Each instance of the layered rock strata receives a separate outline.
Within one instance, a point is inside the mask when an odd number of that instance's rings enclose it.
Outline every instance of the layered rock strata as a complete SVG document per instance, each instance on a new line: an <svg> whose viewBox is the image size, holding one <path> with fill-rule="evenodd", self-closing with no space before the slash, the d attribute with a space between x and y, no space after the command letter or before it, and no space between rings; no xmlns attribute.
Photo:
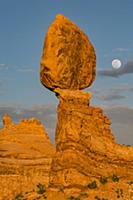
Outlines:
<svg viewBox="0 0 133 200"><path fill-rule="evenodd" d="M18 192L33 188L33 186L39 182L41 182L47 185L49 182L49 173L51 165L52 158L54 154L55 150L46 132L44 126L40 122L40 121L34 118L26 119L21 121L17 124L14 124L10 116L6 114L3 117L3 127L0 131L0 180L1 184L0 191L0 196L4 198L4 199L8 199L8 194L10 195L9 199L11 200L11 194L15 195L14 194ZM8 189L7 187L8 184Z"/></svg>
<svg viewBox="0 0 133 200"><path fill-rule="evenodd" d="M91 85L94 80L95 76L96 58L94 49L85 33L78 28L74 23L62 15L57 15L54 21L49 28L45 38L44 47L41 60L40 79L43 85L57 94L55 95L59 98L58 113L58 119L56 131L56 153L52 161L50 176L50 186L54 187L63 186L68 188L85 186L91 178L107 177L111 176L115 174L120 177L133 178L133 147L127 147L123 145L119 145L115 143L115 140L110 130L110 125L111 123L108 117L104 115L102 109L97 107L93 107L89 105L91 94L80 90L83 89Z"/></svg>
<svg viewBox="0 0 133 200"><path fill-rule="evenodd" d="M58 93L59 100L58 111L58 121L56 131L56 154L52 161L50 182L51 186L58 186L62 185L66 187L72 187L85 186L89 181L92 177L98 178L101 177L108 177L117 174L117 176L122 178L125 177L128 179L128 177L133 178L133 148L122 145L116 144L113 136L110 129L110 125L111 123L108 117L104 115L102 109L98 107L93 107L89 105L90 98L91 94L81 91L58 90L55 91Z"/></svg>

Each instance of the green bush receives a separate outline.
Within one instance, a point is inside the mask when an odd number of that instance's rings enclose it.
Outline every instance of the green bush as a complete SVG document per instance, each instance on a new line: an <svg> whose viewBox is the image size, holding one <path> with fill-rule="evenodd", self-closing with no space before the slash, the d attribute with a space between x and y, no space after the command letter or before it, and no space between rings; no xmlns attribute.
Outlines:
<svg viewBox="0 0 133 200"><path fill-rule="evenodd" d="M85 192L81 192L80 195L80 197L88 197L88 194Z"/></svg>
<svg viewBox="0 0 133 200"><path fill-rule="evenodd" d="M46 189L44 185L40 183L37 185L38 190L37 193L40 194L44 194L46 191Z"/></svg>
<svg viewBox="0 0 133 200"><path fill-rule="evenodd" d="M96 181L94 181L90 183L89 182L88 187L89 189L93 189L97 188L97 184Z"/></svg>
<svg viewBox="0 0 133 200"><path fill-rule="evenodd" d="M101 177L100 179L100 183L104 185L104 183L105 185L108 181L106 177Z"/></svg>
<svg viewBox="0 0 133 200"><path fill-rule="evenodd" d="M119 178L115 175L113 173L112 180L114 182L118 182L119 180Z"/></svg>
<svg viewBox="0 0 133 200"><path fill-rule="evenodd" d="M21 200L23 197L22 193L18 193L15 197L15 200Z"/></svg>

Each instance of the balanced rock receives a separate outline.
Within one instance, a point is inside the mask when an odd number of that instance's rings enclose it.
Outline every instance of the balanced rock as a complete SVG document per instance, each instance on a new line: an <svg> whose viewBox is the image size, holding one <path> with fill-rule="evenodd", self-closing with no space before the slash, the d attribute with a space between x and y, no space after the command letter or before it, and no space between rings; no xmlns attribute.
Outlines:
<svg viewBox="0 0 133 200"><path fill-rule="evenodd" d="M58 116L55 141L56 143L56 151L53 157L51 165L49 184L50 188L57 189L59 192L59 187L65 194L70 191L74 191L75 189L83 189L84 193L85 188L94 189L95 187L98 193L91 192L89 191L87 200L98 198L99 192L102 193L99 199L103 199L103 192L107 199L117 200L117 198L112 186L107 184L106 190L99 181L104 178L111 180L113 178L118 176L123 182L121 191L127 190L127 194L123 199L129 200L131 196L127 185L124 189L124 184L129 182L132 183L133 177L133 147L129 147L122 145L116 144L115 140L111 132L110 127L111 122L109 118L103 114L102 108L96 107L89 106L89 102L92 94L81 90L91 85L95 77L96 58L94 49L87 36L78 27L65 17L61 15L57 15L52 25L50 26L46 36L43 53L41 60L41 67L40 78L43 85L54 91L59 99L59 103L57 112Z"/></svg>
<svg viewBox="0 0 133 200"><path fill-rule="evenodd" d="M71 90L81 89L85 88L91 85L95 78L96 57L94 49L86 34L82 31L72 22L64 16L60 14L58 14L53 22L49 28L45 39L43 52L41 60L40 78L43 85L52 90L56 88L67 89L73 89Z"/></svg>

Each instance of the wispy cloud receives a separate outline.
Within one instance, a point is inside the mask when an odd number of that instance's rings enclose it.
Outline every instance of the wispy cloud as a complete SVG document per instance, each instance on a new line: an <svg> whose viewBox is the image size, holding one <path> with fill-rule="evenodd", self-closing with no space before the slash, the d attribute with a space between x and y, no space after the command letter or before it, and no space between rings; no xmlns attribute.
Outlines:
<svg viewBox="0 0 133 200"><path fill-rule="evenodd" d="M124 48L118 47L120 48L116 48L112 51L119 52L126 52L130 51L130 48Z"/></svg>
<svg viewBox="0 0 133 200"><path fill-rule="evenodd" d="M133 92L133 86L127 85L119 85L121 86L116 86L110 89L110 91L114 93L114 94L118 93L117 94L121 92L123 93L124 92Z"/></svg>
<svg viewBox="0 0 133 200"><path fill-rule="evenodd" d="M56 120L56 109L55 105L51 104L47 105L33 105L35 106L25 108L25 107L18 105L11 105L9 106L5 105L1 105L0 108L0 115L1 119L2 117L5 113L7 113L12 117L13 121L17 122L18 121L25 118L35 117L41 121L47 128L51 129L55 128Z"/></svg>
<svg viewBox="0 0 133 200"><path fill-rule="evenodd" d="M35 73L35 70L31 68L21 68L16 70L19 72L24 73Z"/></svg>
<svg viewBox="0 0 133 200"><path fill-rule="evenodd" d="M104 89L106 88L96 89L91 88L88 90L86 91L91 91L93 93L93 97L99 100L104 101L113 101L118 100L125 99L127 96L126 92L131 92L132 94L133 90L133 86L126 84L121 84L116 86L106 89L108 88Z"/></svg>
<svg viewBox="0 0 133 200"><path fill-rule="evenodd" d="M132 74L133 72L133 60L132 60L128 62L124 65L118 69L114 69L112 68L113 69L102 70L98 71L98 75L103 76L111 77L118 78L120 76L127 74Z"/></svg>
<svg viewBox="0 0 133 200"><path fill-rule="evenodd" d="M7 70L8 68L8 66L7 65L2 63L1 65L0 63L0 70L5 70L3 69Z"/></svg>
<svg viewBox="0 0 133 200"><path fill-rule="evenodd" d="M124 144L128 144L133 145L133 131L132 133L133 127L133 109L132 107L116 105L114 106L108 106L104 108L105 112L110 118L112 122L112 130L115 135L116 138L118 143Z"/></svg>
<svg viewBox="0 0 133 200"><path fill-rule="evenodd" d="M126 96L117 94L110 94L102 95L98 94L100 95L95 95L95 99L96 98L103 101L111 101L118 100L126 98Z"/></svg>
<svg viewBox="0 0 133 200"><path fill-rule="evenodd" d="M116 94L118 94L122 92L122 93L125 92L133 92L133 86L128 84L119 84L121 85L116 85L107 89L102 88L100 89L96 89L90 88L86 90L89 91L95 94L96 95L104 94L104 95L108 94L109 91L109 95Z"/></svg>

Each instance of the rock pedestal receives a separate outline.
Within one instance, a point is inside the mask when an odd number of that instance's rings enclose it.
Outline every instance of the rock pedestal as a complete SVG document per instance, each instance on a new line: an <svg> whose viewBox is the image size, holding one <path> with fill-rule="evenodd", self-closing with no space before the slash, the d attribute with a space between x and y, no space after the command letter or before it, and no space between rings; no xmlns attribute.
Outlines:
<svg viewBox="0 0 133 200"><path fill-rule="evenodd" d="M116 174L121 177L125 176L131 176L133 171L133 149L122 146L116 144L113 136L109 127L111 123L107 116L104 115L102 109L96 107L92 107L88 105L92 94L81 91L74 91L62 90L58 89L60 90L56 90L60 102L58 106L58 119L56 131L56 154L52 162L50 178L50 185L56 187L62 185L69 188L74 187L85 186L89 181L93 177L98 178L103 176L107 177ZM128 164L128 171L127 168L127 162Z"/></svg>

